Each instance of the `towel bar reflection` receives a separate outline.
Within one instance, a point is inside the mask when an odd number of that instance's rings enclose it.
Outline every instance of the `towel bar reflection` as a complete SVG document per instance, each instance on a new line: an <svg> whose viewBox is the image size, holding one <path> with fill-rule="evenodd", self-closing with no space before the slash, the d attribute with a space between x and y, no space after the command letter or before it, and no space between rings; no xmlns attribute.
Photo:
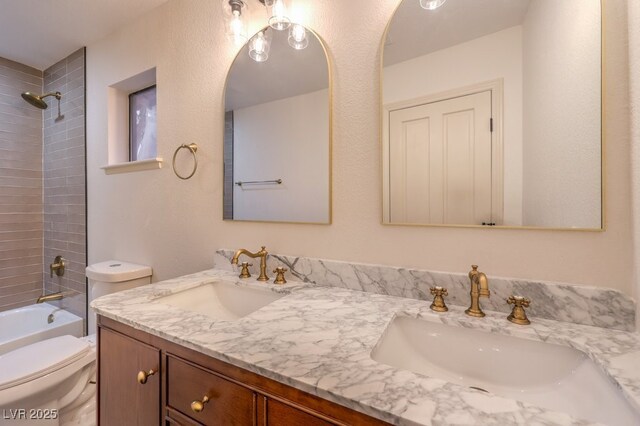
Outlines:
<svg viewBox="0 0 640 426"><path fill-rule="evenodd" d="M180 145L174 153L173 158L173 169L176 176L183 180L187 180L191 178L195 174L198 167L198 162L196 154L198 148L197 144L193 143L188 145L184 144ZM194 166L192 172L188 176L184 176L180 175L176 169L176 159L178 152L183 149L186 149L190 151L193 157L194 162Z"/></svg>
<svg viewBox="0 0 640 426"><path fill-rule="evenodd" d="M277 179L275 180L254 181L241 181L235 182L235 184L241 187L244 185L250 185L271 184L277 184L279 185L283 183L282 179Z"/></svg>

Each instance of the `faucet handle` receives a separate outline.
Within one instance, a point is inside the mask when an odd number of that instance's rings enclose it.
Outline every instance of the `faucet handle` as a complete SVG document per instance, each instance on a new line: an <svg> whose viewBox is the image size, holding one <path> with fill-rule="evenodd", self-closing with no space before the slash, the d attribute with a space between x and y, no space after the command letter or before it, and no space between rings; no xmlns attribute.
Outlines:
<svg viewBox="0 0 640 426"><path fill-rule="evenodd" d="M471 279L480 272L478 270L478 265L471 265L472 270L468 273L469 278Z"/></svg>
<svg viewBox="0 0 640 426"><path fill-rule="evenodd" d="M448 311L448 307L446 305L444 300L444 296L448 296L448 289L441 287L437 286L435 287L431 287L430 290L431 295L435 296L433 302L430 307L433 311L440 312L444 312Z"/></svg>
<svg viewBox="0 0 640 426"><path fill-rule="evenodd" d="M53 278L54 271L57 276L63 276L65 271L66 263L66 259L64 259L61 255L59 255L54 258L54 263L50 264L50 278Z"/></svg>
<svg viewBox="0 0 640 426"><path fill-rule="evenodd" d="M282 267L278 267L272 272L277 274L275 280L274 278L274 283L277 284L283 284L287 283L286 278L285 280L284 274L289 270L287 269Z"/></svg>
<svg viewBox="0 0 640 426"><path fill-rule="evenodd" d="M242 262L241 265L241 272L239 276L241 278L249 278L252 276L251 275L248 268L251 266L253 266L253 264L249 264L248 262Z"/></svg>
<svg viewBox="0 0 640 426"><path fill-rule="evenodd" d="M528 308L530 305L530 300L521 296L514 296L512 295L506 300L509 305L514 305L513 309L511 313L507 318L509 321L519 325L527 325L531 323L527 316L524 308Z"/></svg>

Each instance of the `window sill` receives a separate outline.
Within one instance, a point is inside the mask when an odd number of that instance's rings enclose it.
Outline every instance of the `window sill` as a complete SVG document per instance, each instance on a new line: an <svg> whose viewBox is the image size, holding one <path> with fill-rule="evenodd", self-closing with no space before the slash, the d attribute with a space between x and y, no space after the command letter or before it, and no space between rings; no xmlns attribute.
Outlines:
<svg viewBox="0 0 640 426"><path fill-rule="evenodd" d="M156 158L154 159L144 160L108 165L101 167L107 175L116 174L135 172L141 171L158 169L162 168L163 158Z"/></svg>

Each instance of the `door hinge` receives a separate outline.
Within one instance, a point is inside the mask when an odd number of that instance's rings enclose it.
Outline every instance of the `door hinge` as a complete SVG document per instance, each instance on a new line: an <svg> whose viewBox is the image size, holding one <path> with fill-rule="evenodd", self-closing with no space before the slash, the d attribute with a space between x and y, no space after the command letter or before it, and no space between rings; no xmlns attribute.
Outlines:
<svg viewBox="0 0 640 426"><path fill-rule="evenodd" d="M494 130L494 122L493 118L490 118L490 132L493 132Z"/></svg>

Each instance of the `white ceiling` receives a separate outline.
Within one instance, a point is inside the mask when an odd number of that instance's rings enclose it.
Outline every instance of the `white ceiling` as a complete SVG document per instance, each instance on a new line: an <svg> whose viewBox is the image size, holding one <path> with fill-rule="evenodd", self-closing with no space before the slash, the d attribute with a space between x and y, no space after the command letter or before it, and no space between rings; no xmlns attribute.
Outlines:
<svg viewBox="0 0 640 426"><path fill-rule="evenodd" d="M101 39L128 22L169 0L0 0L0 56L42 70L49 67L78 49Z"/></svg>
<svg viewBox="0 0 640 426"><path fill-rule="evenodd" d="M273 37L269 57L267 61L260 63L256 62L249 57L247 44L242 48L231 68L228 79L225 97L225 110L229 111L312 92L328 88L328 66L326 56L320 42L312 33L308 33L310 44L305 50L295 50L288 45L288 31L276 31L268 29Z"/></svg>
<svg viewBox="0 0 640 426"><path fill-rule="evenodd" d="M404 0L392 19L384 49L384 65L387 66L421 56L508 28L521 24L526 16L530 0L449 0L441 7L433 11L424 10L420 6L418 0Z"/></svg>

